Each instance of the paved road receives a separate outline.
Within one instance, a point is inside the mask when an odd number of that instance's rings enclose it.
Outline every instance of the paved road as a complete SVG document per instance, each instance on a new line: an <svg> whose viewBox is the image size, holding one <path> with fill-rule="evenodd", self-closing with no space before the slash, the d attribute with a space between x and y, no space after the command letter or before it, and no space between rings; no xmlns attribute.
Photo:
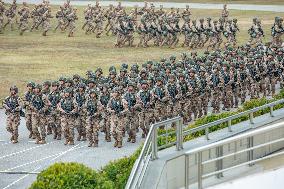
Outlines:
<svg viewBox="0 0 284 189"><path fill-rule="evenodd" d="M24 123L24 119L22 119L19 131L20 135L18 144L11 144L9 141L9 136L5 129L5 115L3 110L0 110L0 171L40 171L52 164L56 162L77 162L82 163L94 169L99 169L110 161L121 158L122 157L131 155L138 147L142 142L141 137L138 137L138 142L134 144L125 142L125 145L122 149L112 148L113 142L109 143L103 142L104 134L100 134L101 141L98 148L91 148L87 147L88 142L76 142L75 146L64 146L62 141L57 141L52 139L52 136L48 136L46 145L36 145L32 139L28 139L28 133ZM0 172L0 189L20 189L29 187L32 182L36 179L36 175L21 175L1 174Z"/></svg>
<svg viewBox="0 0 284 189"><path fill-rule="evenodd" d="M186 5L188 5L192 8L197 9L222 9L223 5L224 4L200 3L185 3L165 2L153 2L153 4L157 7L162 4L165 8L169 8L173 7L178 8L185 8ZM284 5L263 5L243 4L228 4L228 8L230 9L241 10L250 10L263 11L284 12ZM94 1L86 0L72 0L72 4L77 6L80 5L85 5L92 4L96 3ZM126 7L132 7L136 5L140 6L141 7L145 4L142 2L134 2L122 1L122 5ZM100 1L101 6L107 6L110 4L116 5L118 1ZM62 5L64 1L62 0L49 0L51 4L56 5ZM32 4L41 2L41 0L25 0L27 2ZM3 0L6 2L10 2L13 0ZM22 0L21 0L17 2L20 2L24 0ZM269 4L269 1L266 3Z"/></svg>

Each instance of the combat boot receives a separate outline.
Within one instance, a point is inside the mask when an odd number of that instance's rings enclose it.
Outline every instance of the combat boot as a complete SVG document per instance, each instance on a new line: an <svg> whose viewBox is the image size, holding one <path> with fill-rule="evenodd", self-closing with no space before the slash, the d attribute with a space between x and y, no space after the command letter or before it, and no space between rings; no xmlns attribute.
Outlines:
<svg viewBox="0 0 284 189"><path fill-rule="evenodd" d="M106 135L105 138L106 142L111 142L111 137L108 135Z"/></svg>
<svg viewBox="0 0 284 189"><path fill-rule="evenodd" d="M72 139L69 140L69 145L74 145L74 140Z"/></svg>
<svg viewBox="0 0 284 189"><path fill-rule="evenodd" d="M24 31L21 30L19 35L22 36L24 32Z"/></svg>
<svg viewBox="0 0 284 189"><path fill-rule="evenodd" d="M127 140L127 142L131 142L131 137L129 136Z"/></svg>
<svg viewBox="0 0 284 189"><path fill-rule="evenodd" d="M118 145L118 141L116 140L115 139L114 147L117 147Z"/></svg>
<svg viewBox="0 0 284 189"><path fill-rule="evenodd" d="M66 138L64 145L67 145L69 142L68 138L67 140Z"/></svg>
<svg viewBox="0 0 284 189"><path fill-rule="evenodd" d="M53 137L53 139L57 139L57 133L55 133Z"/></svg>
<svg viewBox="0 0 284 189"><path fill-rule="evenodd" d="M34 137L33 136L32 132L30 132L29 137L30 138Z"/></svg>
<svg viewBox="0 0 284 189"><path fill-rule="evenodd" d="M45 138L42 138L42 139L39 144L46 144L46 142Z"/></svg>
<svg viewBox="0 0 284 189"><path fill-rule="evenodd" d="M47 135L51 135L52 133L51 127L49 125L47 128Z"/></svg>
<svg viewBox="0 0 284 189"><path fill-rule="evenodd" d="M42 35L42 36L46 36L46 31L44 31Z"/></svg>
<svg viewBox="0 0 284 189"><path fill-rule="evenodd" d="M18 140L16 135L14 135L13 138L12 142L13 144L18 143Z"/></svg>
<svg viewBox="0 0 284 189"><path fill-rule="evenodd" d="M122 147L122 141L118 141L118 143L117 147L120 148Z"/></svg>
<svg viewBox="0 0 284 189"><path fill-rule="evenodd" d="M93 141L90 141L88 145L88 147L91 147L93 145Z"/></svg>
<svg viewBox="0 0 284 189"><path fill-rule="evenodd" d="M40 141L41 141L40 137L36 137L36 141L35 144L41 144Z"/></svg>
<svg viewBox="0 0 284 189"><path fill-rule="evenodd" d="M84 134L82 140L82 141L86 141L87 139L86 138L86 134Z"/></svg>
<svg viewBox="0 0 284 189"><path fill-rule="evenodd" d="M61 140L61 134L58 134L57 136L57 140Z"/></svg>
<svg viewBox="0 0 284 189"><path fill-rule="evenodd" d="M136 143L136 137L134 137L131 139L131 143Z"/></svg>
<svg viewBox="0 0 284 189"><path fill-rule="evenodd" d="M94 147L98 147L98 140L95 140L94 145Z"/></svg>
<svg viewBox="0 0 284 189"><path fill-rule="evenodd" d="M10 139L10 141L13 141L14 139L14 135L12 135Z"/></svg>
<svg viewBox="0 0 284 189"><path fill-rule="evenodd" d="M81 139L81 134L79 134L77 138L77 141L80 141Z"/></svg>

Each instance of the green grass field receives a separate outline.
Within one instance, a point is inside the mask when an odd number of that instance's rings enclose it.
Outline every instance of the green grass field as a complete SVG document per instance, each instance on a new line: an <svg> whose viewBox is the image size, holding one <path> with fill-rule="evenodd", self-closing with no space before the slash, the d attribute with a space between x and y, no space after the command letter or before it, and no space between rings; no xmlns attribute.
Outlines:
<svg viewBox="0 0 284 189"><path fill-rule="evenodd" d="M169 2L173 2L190 3L215 3L238 4L251 4L268 5L283 5L284 3L284 1L280 0L245 0L172 0ZM153 0L150 2L168 2L168 0ZM143 0L128 0L131 1L145 1Z"/></svg>
<svg viewBox="0 0 284 189"><path fill-rule="evenodd" d="M68 38L66 33L64 33L49 31L47 37L41 36L41 31L29 32L24 34L24 36L19 36L18 31L11 32L6 29L5 33L0 35L0 99L9 94L9 85L16 84L20 89L20 93L24 93L25 84L30 81L40 82L46 80L58 79L60 75L69 76L76 73L84 75L87 70L94 70L98 65L106 71L110 65L119 65L122 63L142 63L147 60L158 60L162 57L174 54L178 55L182 52L190 52L185 48L170 49L166 47L161 48L157 47L143 48L114 48L115 37L103 35L99 40L93 35L85 35L81 29L83 22L83 11L84 7L79 7L79 19L77 23L77 30L74 38ZM248 39L247 29L249 28L253 17L259 17L262 21L266 34L265 41L270 40L270 29L275 17L278 13L269 12L247 11L230 11L231 17L238 18L241 31L238 36L239 43L245 43ZM220 10L194 10L192 12L194 18L209 17L217 18L220 14ZM54 28L56 19L53 19L52 27ZM56 8L54 6L51 11L55 12ZM135 42L137 43L137 37Z"/></svg>

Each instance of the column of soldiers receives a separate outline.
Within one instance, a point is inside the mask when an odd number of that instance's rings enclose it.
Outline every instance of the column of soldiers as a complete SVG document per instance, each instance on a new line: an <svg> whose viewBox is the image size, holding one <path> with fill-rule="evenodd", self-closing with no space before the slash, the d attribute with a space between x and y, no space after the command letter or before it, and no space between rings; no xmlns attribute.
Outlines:
<svg viewBox="0 0 284 189"><path fill-rule="evenodd" d="M196 20L191 18L191 12L188 4L184 10L176 9L172 8L168 11L164 9L162 5L157 9L153 4L146 3L140 10L136 5L129 13L119 2L117 6L110 5L105 9L101 7L98 0L94 6L88 5L84 12L84 22L82 28L87 35L95 33L96 37L100 38L104 30L108 36L110 33L116 37L115 47L134 46L134 36L138 33L138 38L137 47L148 47L151 42L155 46L167 46L171 48L175 48L179 42L182 47L188 47L192 49L201 48L207 45L207 50L216 50L223 44L226 46L230 45L236 47L237 43L236 37L239 30L237 18L229 19L229 12L225 4L218 21L210 18ZM12 31L14 28L14 22L18 23L18 27L21 35L28 30L30 23L31 25L30 31L38 30L41 26L43 31L42 35L46 36L51 27L51 20L54 16L58 21L53 31L59 29L63 32L68 29L68 36L73 37L76 27L76 20L78 20L77 9L71 5L69 0L52 16L49 2L45 0L41 3L35 6L31 12L25 1L17 12L17 7L16 0L6 9L3 2L0 0L0 34L9 24ZM260 43L264 35L260 20L254 17L252 26L248 32L250 36L249 43L253 44ZM281 38L284 32L283 19L276 16L274 25L271 29L272 43L281 46L283 42Z"/></svg>
<svg viewBox="0 0 284 189"><path fill-rule="evenodd" d="M267 46L260 44L256 46L245 45L234 48L230 45L223 51L219 50L205 53L199 57L194 51L190 54L182 53L179 59L174 56L156 61L148 61L140 66L136 64L131 65L123 64L118 68L111 66L108 75L104 75L101 68L86 72L86 77L75 75L71 78L60 77L58 81L51 82L47 81L42 84L28 83L23 98L18 97L18 87L10 87L11 95L4 100L3 104L7 114L7 131L11 133L11 142L18 143L18 129L21 111L25 111L26 126L30 133L29 137L36 139L36 144L45 144L47 135L53 134L54 139L61 140L64 136L65 144L73 145L76 140L89 141L89 146L97 147L99 143L99 135L104 132L104 139L108 142L114 141L114 146L120 148L123 144L123 139L127 135L127 141L135 143L138 131L142 132L142 137L146 137L151 124L160 121L179 115L183 116L184 124L208 114L208 108L213 107L212 113L218 113L222 110L230 111L232 108L236 108L248 99L253 99L276 95L276 85L284 86L284 49L275 45Z"/></svg>

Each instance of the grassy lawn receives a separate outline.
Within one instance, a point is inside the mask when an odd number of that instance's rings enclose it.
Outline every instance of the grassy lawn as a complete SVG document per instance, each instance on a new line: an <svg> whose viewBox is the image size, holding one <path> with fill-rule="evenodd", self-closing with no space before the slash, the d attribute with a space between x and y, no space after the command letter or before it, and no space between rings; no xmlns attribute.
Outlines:
<svg viewBox="0 0 284 189"><path fill-rule="evenodd" d="M25 33L24 36L19 36L18 31L11 32L6 30L5 33L0 35L0 99L2 99L8 94L10 85L15 84L20 87L20 93L24 93L25 85L29 80L40 82L45 80L58 79L60 75L69 76L76 73L81 75L85 74L86 70L94 70L98 65L106 71L110 65L119 65L122 63L141 63L147 60L158 60L164 56L168 56L173 54L178 55L182 52L188 51L188 49L179 47L173 50L166 47L160 48L156 47L144 48L114 48L115 36L110 37L103 35L99 40L93 35L85 35L81 28L83 21L83 16L82 11L84 7L79 7L79 19L77 23L77 30L74 38L68 38L66 33L64 33L49 31L47 37L41 36L41 31L37 31L30 33ZM241 31L238 37L239 42L244 44L248 39L247 30L250 26L253 17L259 17L262 21L266 34L266 41L270 40L270 28L277 13L252 11L237 11L235 10L230 12L231 16L238 18ZM192 10L194 18L206 17L210 16L216 18L220 15L220 10L196 10ZM56 20L53 19L52 27L54 28ZM52 12L54 13L57 8L54 6ZM135 42L137 43L137 37Z"/></svg>
<svg viewBox="0 0 284 189"><path fill-rule="evenodd" d="M169 0L171 1L165 0L153 0L150 2L172 2L189 3L215 3L238 4L252 4L269 5L284 5L284 1L282 0L247 0ZM126 0L129 1L145 1L143 0Z"/></svg>

